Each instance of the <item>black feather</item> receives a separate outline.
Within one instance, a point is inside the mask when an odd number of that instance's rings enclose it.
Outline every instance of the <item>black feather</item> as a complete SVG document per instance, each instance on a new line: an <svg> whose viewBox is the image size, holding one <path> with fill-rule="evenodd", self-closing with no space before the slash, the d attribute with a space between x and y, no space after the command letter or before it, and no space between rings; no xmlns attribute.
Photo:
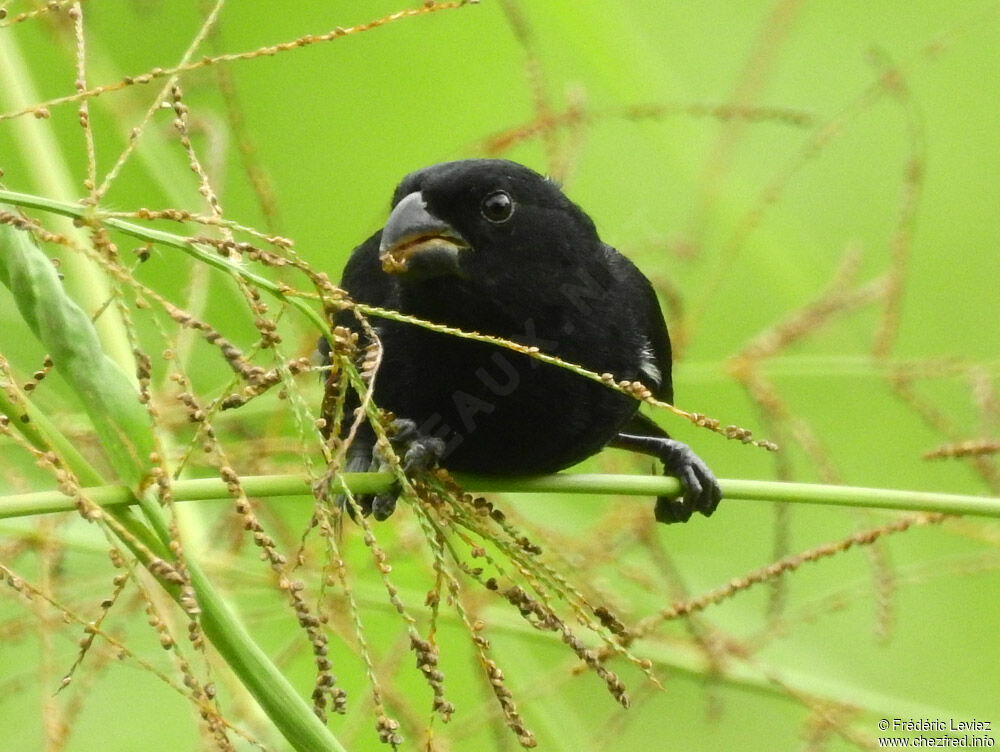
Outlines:
<svg viewBox="0 0 1000 752"><path fill-rule="evenodd" d="M377 232L354 251L345 268L341 285L355 301L401 311L427 320L539 347L542 351L596 372L645 383L660 398L673 401L670 340L652 285L630 261L600 240L592 220L563 194L558 185L520 164L499 160L468 160L431 166L408 175L395 191L392 206L399 209L383 232ZM575 464L615 440L636 414L638 401L566 370L505 349L393 321L372 319L385 350L374 391L375 404L415 423L419 434L444 440L443 464L451 470L483 474L518 475L553 472ZM719 494L709 471L712 500L692 502L705 513L713 510ZM419 232L406 236L406 212L420 212ZM353 313L344 311L335 322L363 334ZM443 239L429 240L427 227L439 225ZM370 433L357 451L370 451ZM638 450L663 456L645 443ZM422 255L435 263L419 265Z"/></svg>

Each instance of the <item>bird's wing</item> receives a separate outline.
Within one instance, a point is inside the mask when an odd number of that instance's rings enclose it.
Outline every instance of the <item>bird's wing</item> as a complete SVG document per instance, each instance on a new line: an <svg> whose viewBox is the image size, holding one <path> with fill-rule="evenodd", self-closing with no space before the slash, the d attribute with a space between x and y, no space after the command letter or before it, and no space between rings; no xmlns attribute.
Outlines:
<svg viewBox="0 0 1000 752"><path fill-rule="evenodd" d="M613 252L609 254L613 271L620 285L634 298L636 318L634 324L640 337L638 356L640 360L639 369L643 383L650 387L656 397L668 402L673 402L672 373L672 354L668 330L654 289L649 281L627 257L608 247Z"/></svg>
<svg viewBox="0 0 1000 752"><path fill-rule="evenodd" d="M651 418L640 412L636 412L620 430L620 433L642 436L664 438L670 439L670 434ZM612 439L611 445L614 445L615 439Z"/></svg>

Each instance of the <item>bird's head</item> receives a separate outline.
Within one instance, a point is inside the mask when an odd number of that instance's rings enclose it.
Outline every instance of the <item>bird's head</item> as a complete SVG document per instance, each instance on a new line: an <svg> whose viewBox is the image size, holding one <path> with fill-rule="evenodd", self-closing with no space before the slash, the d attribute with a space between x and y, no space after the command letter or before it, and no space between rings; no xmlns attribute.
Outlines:
<svg viewBox="0 0 1000 752"><path fill-rule="evenodd" d="M391 213L381 233L379 253L383 270L405 282L448 276L470 280L499 278L573 264L574 258L600 244L593 223L579 208L565 197L556 183L519 164L503 160L474 159L443 163L422 169L408 175L395 190Z"/></svg>

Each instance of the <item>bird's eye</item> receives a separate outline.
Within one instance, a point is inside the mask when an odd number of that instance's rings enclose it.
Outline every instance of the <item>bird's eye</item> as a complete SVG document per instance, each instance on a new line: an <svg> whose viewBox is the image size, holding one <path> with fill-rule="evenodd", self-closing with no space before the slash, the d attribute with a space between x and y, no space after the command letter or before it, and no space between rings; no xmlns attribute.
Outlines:
<svg viewBox="0 0 1000 752"><path fill-rule="evenodd" d="M481 201L481 214L489 221L495 223L501 223L507 221L512 215L515 207L514 202L510 195L504 191L500 190L489 194Z"/></svg>

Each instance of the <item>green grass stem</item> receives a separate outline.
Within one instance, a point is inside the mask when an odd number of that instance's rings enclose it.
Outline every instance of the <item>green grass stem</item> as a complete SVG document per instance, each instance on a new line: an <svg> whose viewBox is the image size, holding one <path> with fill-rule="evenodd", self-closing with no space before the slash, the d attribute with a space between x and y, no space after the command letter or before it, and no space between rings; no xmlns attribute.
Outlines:
<svg viewBox="0 0 1000 752"><path fill-rule="evenodd" d="M818 484L730 479L721 479L720 483L727 501L751 501L867 508L1000 518L1000 497ZM511 478L456 475L457 480L471 493L499 492L515 494L528 493L566 493L592 495L621 495L647 497L678 494L679 482L673 478L653 475L587 474L566 473L522 478ZM0 519L64 512L73 509L72 502L60 492L53 490L0 497ZM241 485L249 497L312 497L308 478L303 475L242 476ZM231 498L226 485L220 478L176 480L171 488L175 501L205 501ZM394 479L389 473L344 473L344 481L353 493L379 493L389 489ZM85 489L87 497L106 508L138 503L130 490L124 486L106 485Z"/></svg>

